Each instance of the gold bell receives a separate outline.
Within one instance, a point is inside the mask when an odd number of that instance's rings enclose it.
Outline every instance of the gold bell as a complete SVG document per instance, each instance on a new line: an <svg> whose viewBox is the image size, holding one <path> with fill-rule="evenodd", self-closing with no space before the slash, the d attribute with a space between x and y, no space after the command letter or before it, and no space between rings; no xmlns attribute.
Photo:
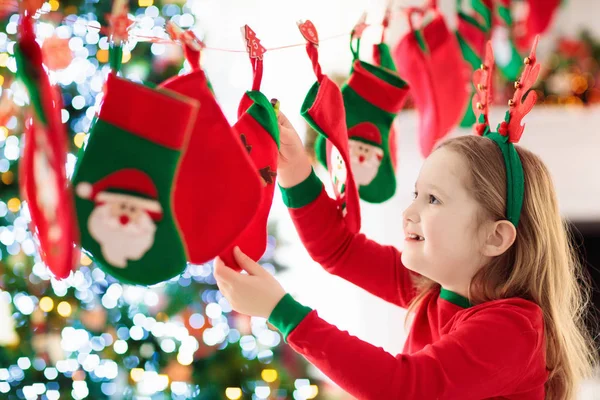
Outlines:
<svg viewBox="0 0 600 400"><path fill-rule="evenodd" d="M483 110L484 109L484 105L482 103L478 102L476 105L479 110Z"/></svg>
<svg viewBox="0 0 600 400"><path fill-rule="evenodd" d="M532 60L530 57L525 57L524 62L524 64L528 65L531 64Z"/></svg>
<svg viewBox="0 0 600 400"><path fill-rule="evenodd" d="M515 81L514 85L515 89L520 89L522 86L520 82L521 81Z"/></svg>
<svg viewBox="0 0 600 400"><path fill-rule="evenodd" d="M478 83L477 86L478 90L482 90L480 91L486 90L486 86L480 83Z"/></svg>
<svg viewBox="0 0 600 400"><path fill-rule="evenodd" d="M483 70L487 70L487 66L485 64L481 64L480 69Z"/></svg>
<svg viewBox="0 0 600 400"><path fill-rule="evenodd" d="M515 103L513 99L510 99L508 102L509 107L513 107Z"/></svg>

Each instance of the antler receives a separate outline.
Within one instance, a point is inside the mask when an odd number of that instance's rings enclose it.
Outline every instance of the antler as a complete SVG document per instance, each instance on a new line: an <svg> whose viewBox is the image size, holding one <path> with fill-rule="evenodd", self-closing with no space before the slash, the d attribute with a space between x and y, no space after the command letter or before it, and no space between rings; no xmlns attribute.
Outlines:
<svg viewBox="0 0 600 400"><path fill-rule="evenodd" d="M508 131L509 141L513 143L518 142L524 130L525 126L521 124L523 118L531 111L537 100L538 96L535 91L528 92L535 83L539 74L541 66L537 64L536 55L536 48L540 36L536 36L529 56L524 59L525 67L523 73L517 82L515 82L515 92L513 97L509 102L509 112L510 118L507 125Z"/></svg>
<svg viewBox="0 0 600 400"><path fill-rule="evenodd" d="M495 62L491 42L487 41L484 62L479 69L475 70L473 76L473 82L475 86L476 92L473 97L472 106L478 122L475 126L476 132L477 134L482 135L489 126L488 113L490 105L492 101L492 81ZM483 115L484 122L479 122L480 118Z"/></svg>

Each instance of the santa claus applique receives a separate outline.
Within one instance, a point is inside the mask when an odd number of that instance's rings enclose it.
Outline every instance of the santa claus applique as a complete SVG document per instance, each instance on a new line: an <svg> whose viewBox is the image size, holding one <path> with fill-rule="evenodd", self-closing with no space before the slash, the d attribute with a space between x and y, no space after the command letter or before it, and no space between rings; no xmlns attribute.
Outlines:
<svg viewBox="0 0 600 400"><path fill-rule="evenodd" d="M88 219L87 226L91 237L99 243L103 256L108 263L115 267L126 268L129 260L134 261L140 260L154 245L156 227L156 223L162 219L163 211L158 199L158 193L155 185L150 177L142 171L135 169L123 169L108 175L95 183L81 182L76 186L76 192L79 197L93 201L95 206Z"/></svg>
<svg viewBox="0 0 600 400"><path fill-rule="evenodd" d="M349 140L350 156L355 182L360 186L366 186L370 184L377 175L384 155L382 147L382 137L376 125L369 122L362 122L349 129Z"/></svg>

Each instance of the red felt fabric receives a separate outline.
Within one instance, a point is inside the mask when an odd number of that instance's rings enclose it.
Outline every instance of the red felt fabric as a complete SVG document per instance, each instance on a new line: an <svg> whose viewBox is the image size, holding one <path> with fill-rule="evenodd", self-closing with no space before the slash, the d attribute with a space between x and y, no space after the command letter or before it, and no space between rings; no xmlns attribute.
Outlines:
<svg viewBox="0 0 600 400"><path fill-rule="evenodd" d="M434 19L422 29L423 38L428 49L424 52L420 47L414 29L407 33L399 42L395 48L393 54L400 76L409 83L419 114L419 143L422 155L425 157L429 155L438 141L448 134L453 127L457 124L464 113L468 104L469 94L469 67L463 59L459 45L456 38L448 29L443 17L439 12L435 11Z"/></svg>
<svg viewBox="0 0 600 400"><path fill-rule="evenodd" d="M406 99L409 90L408 85L402 87L398 87L391 84L380 78L363 67L361 61L357 59L353 65L353 71L347 83L354 91L366 101L383 110L390 113L398 113L402 108Z"/></svg>
<svg viewBox="0 0 600 400"><path fill-rule="evenodd" d="M66 174L67 136L61 117L62 100L59 91L51 86L47 75L42 65L42 52L36 41L31 17L22 17L19 29L19 48L37 76L38 90L46 123L42 123L40 117L32 109L27 112L27 118L24 150L20 163L20 188L23 199L27 201L31 220L31 231L38 238L40 255L54 276L60 279L68 277L80 260L79 239L73 196Z"/></svg>
<svg viewBox="0 0 600 400"><path fill-rule="evenodd" d="M394 356L384 350L354 337L319 318L316 311L311 312L286 338L292 348L299 353L355 398L369 400L392 399L504 399L519 400L544 398L544 384L547 378L543 316L540 308L530 301L515 298L492 301L469 308L463 308L440 297L438 288L427 294L416 312L403 353ZM303 208L289 210L299 235L309 254L329 272L335 274L385 300L404 308L416 296L410 271L402 265L400 252L393 247L380 245L368 239L362 234L352 233L338 213L336 203L322 191L317 199Z"/></svg>
<svg viewBox="0 0 600 400"><path fill-rule="evenodd" d="M552 21L560 5L561 0L528 0L529 11L524 22L519 24L520 33L517 37L516 43L521 51L526 52L531 48L536 35L546 32Z"/></svg>
<svg viewBox="0 0 600 400"><path fill-rule="evenodd" d="M200 107L196 121L180 161L175 178L173 193L173 208L177 222L181 230L189 261L198 264L211 260L231 244L251 221L259 206L262 194L262 186L254 167L253 163L235 131L231 128L208 86L207 78L202 70L198 69L190 73L169 79L159 86L182 94L199 101ZM160 135L167 136L173 130L165 130Z"/></svg>
<svg viewBox="0 0 600 400"><path fill-rule="evenodd" d="M337 85L326 76L323 76L314 102L307 112L315 123L327 136L327 167L329 172L333 171L332 158L332 145L336 147L343 159L347 172L344 192L340 193L334 183L337 206L344 216L345 223L352 232L360 232L361 220L358 190L352 173L349 149L348 136L344 104L341 92Z"/></svg>
<svg viewBox="0 0 600 400"><path fill-rule="evenodd" d="M257 209L252 215L253 217L242 232L226 250L219 255L227 265L236 270L241 269L233 256L233 247L238 246L247 255L257 262L263 255L266 249L268 233L267 228L267 221L271 207L276 183L276 174L279 151L277 143L273 137L248 111L252 107L262 107L262 105L253 102L247 94L242 97L238 111L239 118L233 129L239 137L240 143L245 143L249 148L249 155L254 167L254 173L261 181L261 199ZM242 204L243 195L235 199ZM243 134L244 139L240 138Z"/></svg>

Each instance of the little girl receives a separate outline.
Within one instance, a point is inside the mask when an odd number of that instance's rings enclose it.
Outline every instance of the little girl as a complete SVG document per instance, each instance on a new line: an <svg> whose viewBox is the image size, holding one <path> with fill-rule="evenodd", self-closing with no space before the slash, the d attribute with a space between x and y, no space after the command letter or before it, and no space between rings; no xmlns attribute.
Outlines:
<svg viewBox="0 0 600 400"><path fill-rule="evenodd" d="M216 260L215 275L220 289L237 312L265 318L280 331L290 345L351 395L359 399L573 399L579 381L590 374L596 355L583 322L586 301L578 283L579 265L561 217L549 172L540 159L529 151L515 146L523 171L522 209L516 220L507 217L507 169L500 147L487 136L463 136L445 141L426 159L416 183L414 200L403 213L404 251L372 242L362 234L351 234L346 227L333 199L328 196L314 173L297 134L284 115L280 114L281 135L280 164L278 174L283 196L303 243L313 259L329 271L400 307L407 308L414 318L403 353L396 356L337 329L320 318L316 312L296 302L269 273L236 249L237 262L248 274L239 274Z"/></svg>

